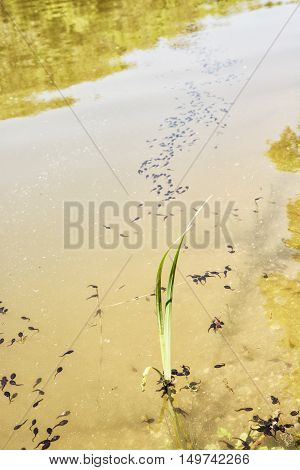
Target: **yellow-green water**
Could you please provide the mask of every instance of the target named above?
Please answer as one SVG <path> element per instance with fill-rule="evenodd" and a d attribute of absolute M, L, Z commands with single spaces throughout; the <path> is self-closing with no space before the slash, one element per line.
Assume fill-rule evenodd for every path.
<path fill-rule="evenodd" d="M 171 163 L 175 183 L 183 178 L 189 190 L 178 198 L 186 204 L 212 196 L 210 203 L 213 212 L 215 201 L 220 201 L 222 214 L 228 201 L 234 201 L 240 217 L 230 216 L 228 226 L 236 253 L 230 254 L 222 237 L 218 248 L 213 237 L 205 249 L 189 247 L 181 253 L 176 281 L 173 318 L 173 366 L 190 365 L 192 380 L 201 381 L 197 394 L 183 389 L 176 403 L 189 414 L 184 420 L 196 448 L 224 448 L 223 435 L 239 436 L 248 429 L 249 414 L 234 411 L 243 407 L 253 407 L 258 414 L 268 416 L 272 410 L 270 395 L 280 396 L 282 412 L 299 408 L 299 92 L 299 11 L 295 13 L 261 64 L 262 58 L 297 5 L 293 2 L 235 1 L 201 2 L 191 1 L 50 1 L 46 3 L 31 0 L 1 2 L 0 57 L 1 212 L 1 281 L 0 299 L 10 311 L 0 317 L 1 377 L 17 373 L 17 398 L 10 405 L 6 397 L 0 396 L 1 427 L 0 440 L 2 448 L 33 448 L 32 435 L 28 428 L 32 419 L 38 419 L 37 444 L 61 412 L 70 409 L 69 424 L 59 431 L 62 438 L 51 446 L 57 449 L 172 448 L 174 444 L 164 423 L 158 425 L 161 402 L 153 375 L 144 394 L 140 389 L 142 371 L 149 365 L 161 368 L 153 296 L 130 300 L 153 292 L 157 266 L 166 246 L 164 220 L 157 218 L 158 247 L 151 247 L 152 223 L 145 210 L 139 223 L 143 230 L 143 246 L 137 250 L 128 250 L 122 243 L 115 249 L 89 248 L 87 240 L 80 250 L 63 249 L 63 201 L 79 201 L 87 208 L 88 202 L 116 201 L 120 206 L 127 200 L 153 201 L 152 184 L 137 172 L 143 160 L 156 158 L 157 144 L 167 142 L 167 118 L 184 116 L 195 135 L 180 144 Z M 186 275 L 220 269 L 229 264 L 232 268 L 227 281 L 235 290 L 224 290 L 225 279 L 210 278 L 205 286 L 193 284 Z M 103 336 L 98 318 L 93 313 L 95 299 L 88 300 L 90 283 L 99 284 L 103 313 Z M 31 408 L 37 394 L 31 388 L 37 378 L 42 376 L 45 395 L 37 408 Z M 199 217 L 196 223 L 198 235 L 206 227 L 214 234 L 218 219 Z M 224 336 L 207 331 L 211 319 L 216 315 L 224 321 Z M 41 330 L 30 332 L 24 343 L 9 344 L 19 331 L 25 331 L 30 324 Z M 89 138 L 93 138 L 126 188 L 126 194 Z M 131 230 L 121 217 L 110 217 L 105 223 L 120 223 L 120 231 Z M 174 239 L 180 234 L 178 210 L 174 212 Z M 29 423 L 12 432 L 25 415 Z M 71 348 L 75 352 L 61 361 L 60 355 Z M 61 365 L 64 371 L 54 379 L 53 373 Z M 222 125 L 213 130 L 230 108 Z M 201 150 L 192 170 L 185 173 Z M 217 363 L 226 363 L 226 367 L 215 369 Z M 152 425 L 143 422 L 150 418 L 156 419 Z M 21 315 L 31 319 L 28 325 Z"/>

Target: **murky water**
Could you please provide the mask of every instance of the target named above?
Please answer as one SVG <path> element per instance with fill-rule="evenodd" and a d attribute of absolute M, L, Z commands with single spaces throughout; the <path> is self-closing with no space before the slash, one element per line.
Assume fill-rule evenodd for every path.
<path fill-rule="evenodd" d="M 198 392 L 182 390 L 176 399 L 177 406 L 186 411 L 185 424 L 196 448 L 224 448 L 223 439 L 248 431 L 249 413 L 234 411 L 247 406 L 266 417 L 273 411 L 270 394 L 280 398 L 282 412 L 299 407 L 299 258 L 299 124 L 300 72 L 298 67 L 300 10 L 295 12 L 296 2 L 232 1 L 211 2 L 181 1 L 48 1 L 9 1 L 1 12 L 0 138 L 2 166 L 1 181 L 1 305 L 0 330 L 1 377 L 16 374 L 15 382 L 23 386 L 7 385 L 4 390 L 19 394 L 12 402 L 1 392 L 0 399 L 1 420 L 0 439 L 2 448 L 32 448 L 47 437 L 46 427 L 53 427 L 62 411 L 71 410 L 68 424 L 57 433 L 62 437 L 50 447 L 59 449 L 172 448 L 174 444 L 164 419 L 159 420 L 161 402 L 153 374 L 144 393 L 139 389 L 144 368 L 151 365 L 161 369 L 153 292 L 157 266 L 166 246 L 166 229 L 173 221 L 172 240 L 180 235 L 180 206 L 163 205 L 155 210 L 164 216 L 154 216 L 145 202 L 173 198 L 187 206 L 210 196 L 210 217 L 198 216 L 195 230 L 201 240 L 204 229 L 211 229 L 208 247 L 193 247 L 188 235 L 179 263 L 174 300 L 172 366 L 190 365 L 192 381 L 201 381 Z M 119 205 L 132 200 L 145 204 L 139 208 L 142 245 L 137 249 L 126 249 L 126 244 L 133 242 L 137 227 L 128 225 L 121 213 L 87 223 L 88 202 L 113 201 Z M 64 200 L 83 203 L 85 210 L 83 247 L 64 250 Z M 103 238 L 109 242 L 110 231 L 102 226 L 118 223 L 121 234 L 128 233 L 114 249 L 103 249 Z M 229 202 L 235 201 L 226 224 L 235 252 L 231 254 L 219 225 Z M 228 264 L 233 270 L 206 280 L 206 285 L 194 284 L 188 275 L 216 271 L 222 272 Z M 95 315 L 96 299 L 85 300 L 93 291 L 89 284 L 99 284 L 103 322 Z M 214 315 L 224 320 L 224 334 L 206 333 Z M 29 426 L 35 418 L 40 432 L 33 443 Z M 31 388 L 38 377 L 45 395 L 40 395 Z M 102 247 L 91 241 L 101 225 Z M 27 423 L 15 432 L 13 427 L 28 419 Z M 286 26 L 271 48 L 274 39 L 290 17 Z M 288 439 L 278 444 L 288 448 Z M 28 335 L 22 342 L 17 333 Z M 68 349 L 75 352 L 60 358 Z M 54 377 L 58 366 L 64 370 Z M 223 362 L 225 367 L 213 368 Z"/>

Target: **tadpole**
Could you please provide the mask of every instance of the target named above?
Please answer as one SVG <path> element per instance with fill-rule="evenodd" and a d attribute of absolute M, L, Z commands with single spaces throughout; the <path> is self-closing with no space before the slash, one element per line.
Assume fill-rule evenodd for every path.
<path fill-rule="evenodd" d="M 38 378 L 33 386 L 33 389 L 42 382 L 42 378 Z"/>
<path fill-rule="evenodd" d="M 64 357 L 64 356 L 72 354 L 74 351 L 75 350 L 69 350 L 60 356 L 58 357 Z"/>
<path fill-rule="evenodd" d="M 58 367 L 58 368 L 54 377 L 54 378 L 60 373 L 64 370 L 63 369 L 62 367 Z"/>
<path fill-rule="evenodd" d="M 23 423 L 19 424 L 14 427 L 14 430 L 17 430 L 21 428 L 28 420 L 26 419 Z"/>

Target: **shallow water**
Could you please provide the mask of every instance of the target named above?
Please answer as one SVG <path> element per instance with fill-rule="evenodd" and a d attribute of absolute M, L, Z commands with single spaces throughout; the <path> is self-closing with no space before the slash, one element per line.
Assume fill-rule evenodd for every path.
<path fill-rule="evenodd" d="M 8 312 L 0 316 L 1 377 L 17 373 L 18 395 L 11 405 L 6 397 L 0 396 L 1 425 L 0 440 L 2 448 L 33 448 L 28 422 L 37 417 L 40 432 L 35 443 L 45 438 L 45 430 L 63 410 L 70 410 L 69 424 L 60 431 L 61 439 L 52 446 L 58 449 L 170 448 L 174 446 L 165 421 L 158 425 L 161 402 L 153 374 L 143 394 L 140 389 L 142 371 L 150 365 L 160 368 L 160 362 L 153 292 L 157 265 L 167 245 L 166 236 L 172 222 L 172 241 L 181 234 L 180 206 L 158 208 L 164 215 L 173 210 L 175 216 L 153 218 L 144 205 L 141 210 L 142 247 L 128 250 L 125 237 L 114 250 L 89 246 L 86 214 L 84 244 L 80 249 L 64 250 L 63 201 L 80 201 L 87 212 L 88 202 L 116 201 L 121 207 L 125 201 L 145 202 L 164 199 L 165 183 L 159 195 L 151 191 L 155 185 L 146 175 L 163 171 L 162 164 L 167 161 L 173 185 L 189 186 L 187 191 L 175 197 L 187 206 L 210 196 L 210 218 L 200 214 L 196 221 L 196 232 L 201 239 L 204 229 L 210 229 L 210 241 L 205 248 L 191 246 L 189 235 L 180 258 L 176 281 L 173 322 L 173 367 L 189 364 L 193 381 L 201 381 L 198 393 L 182 390 L 176 403 L 189 414 L 184 420 L 196 448 L 224 448 L 223 437 L 238 436 L 248 430 L 249 414 L 234 410 L 248 406 L 266 417 L 274 409 L 269 395 L 279 396 L 284 413 L 299 406 L 299 141 L 299 125 L 300 72 L 296 58 L 299 54 L 299 10 L 295 13 L 265 58 L 261 60 L 296 6 L 296 2 L 185 2 L 132 2 L 128 0 L 113 2 L 52 1 L 42 6 L 40 1 L 5 1 L 9 15 L 2 11 L 1 46 L 1 159 L 5 172 L 1 172 L 1 299 Z M 222 232 L 218 244 L 218 211 L 223 215 L 230 200 L 236 203 L 226 224 L 235 253 L 230 254 Z M 206 285 L 195 285 L 187 275 L 222 269 L 227 265 L 233 267 L 227 278 L 208 278 Z M 121 215 L 102 218 L 100 225 L 118 223 L 121 232 L 128 231 L 130 243 L 137 228 L 129 226 Z M 85 300 L 94 292 L 86 287 L 93 282 L 100 286 L 103 332 L 99 318 L 94 316 L 95 299 Z M 223 334 L 206 333 L 215 314 L 225 322 Z M 7 347 L 18 332 L 25 331 L 30 324 L 40 331 L 29 331 L 26 340 Z M 38 398 L 31 385 L 41 376 L 46 395 Z M 28 418 L 26 425 L 12 433 L 14 426 Z M 93 142 L 98 145 L 112 169 L 106 164 Z M 75 352 L 62 360 L 59 356 L 71 349 Z M 35 409 L 31 405 L 39 398 L 45 398 Z M 63 367 L 62 374 L 52 377 L 59 366 Z M 226 363 L 225 368 L 215 369 L 217 363 Z M 154 425 L 143 422 L 154 417 Z M 170 160 L 153 160 L 170 155 Z M 66 105 L 66 97 L 76 114 Z M 235 290 L 223 289 L 227 283 Z M 149 168 L 158 161 L 158 169 Z M 19 317 L 30 317 L 30 323 Z"/>

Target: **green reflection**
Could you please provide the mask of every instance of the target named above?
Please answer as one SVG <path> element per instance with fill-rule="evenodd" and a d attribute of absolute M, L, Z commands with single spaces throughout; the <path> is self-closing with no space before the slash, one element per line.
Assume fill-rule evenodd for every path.
<path fill-rule="evenodd" d="M 282 133 L 279 140 L 274 142 L 270 142 L 270 147 L 267 154 L 276 166 L 278 170 L 285 171 L 294 172 L 300 170 L 300 136 L 298 132 L 298 134 L 289 127 L 286 127 Z M 298 125 L 298 131 L 300 128 Z"/>
<path fill-rule="evenodd" d="M 273 273 L 260 281 L 260 287 L 265 299 L 265 311 L 267 316 L 272 322 L 279 323 L 283 330 L 284 335 L 282 341 L 285 346 L 292 349 L 298 356 L 300 353 L 300 270 L 295 278 L 290 278 L 281 273 Z M 282 133 L 278 141 L 270 143 L 270 147 L 267 154 L 276 165 L 279 170 L 295 172 L 300 169 L 300 156 L 299 152 L 300 136 L 289 127 L 286 127 Z M 288 229 L 290 233 L 289 239 L 284 241 L 285 245 L 293 250 L 291 253 L 296 261 L 300 262 L 300 197 L 298 197 L 287 204 Z M 287 387 L 295 396 L 299 396 L 300 392 L 300 367 L 293 363 L 294 368 L 289 376 L 285 378 L 285 383 Z"/>
<path fill-rule="evenodd" d="M 291 233 L 290 239 L 285 242 L 287 246 L 299 251 L 294 257 L 300 262 L 300 198 L 299 198 L 294 201 L 289 203 L 287 207 L 287 211 L 289 223 L 289 230 Z"/>
<path fill-rule="evenodd" d="M 12 16 L 14 21 L 0 7 L 0 119 L 4 119 L 31 114 L 45 109 L 64 105 L 63 100 L 38 100 L 36 94 L 45 91 L 53 91 L 52 83 L 39 61 L 43 63 L 54 78 L 57 85 L 62 89 L 81 82 L 95 80 L 128 67 L 122 58 L 125 53 L 133 50 L 153 47 L 160 37 L 173 37 L 182 32 L 188 32 L 195 29 L 194 22 L 210 14 L 223 15 L 238 11 L 245 7 L 253 9 L 263 5 L 272 6 L 283 2 L 265 2 L 257 0 L 217 0 L 213 1 L 187 0 L 51 0 L 45 2 L 38 0 L 4 0 L 4 4 Z M 13 22 L 18 26 L 23 36 L 16 32 Z M 34 56 L 30 47 L 37 53 L 38 58 Z"/>

